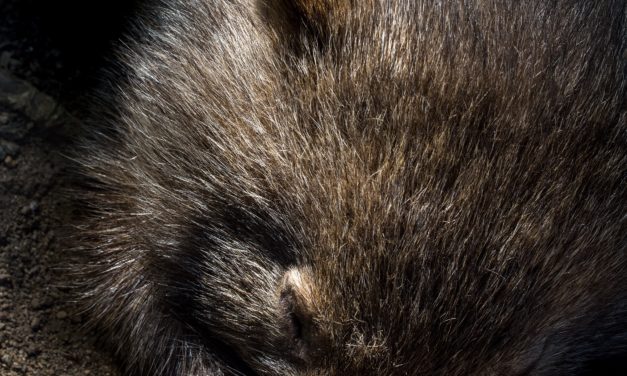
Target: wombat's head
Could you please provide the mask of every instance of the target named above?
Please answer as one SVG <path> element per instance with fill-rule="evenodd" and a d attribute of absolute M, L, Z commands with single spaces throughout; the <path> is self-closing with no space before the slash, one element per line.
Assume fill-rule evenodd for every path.
<path fill-rule="evenodd" d="M 89 176 L 97 181 L 90 203 L 97 210 L 85 239 L 94 258 L 86 269 L 89 307 L 94 318 L 107 330 L 130 369 L 148 374 L 205 375 L 236 370 L 244 374 L 285 375 L 572 375 L 584 369 L 588 360 L 625 351 L 626 339 L 624 195 L 625 158 L 624 71 L 624 14 L 607 1 L 558 6 L 552 2 L 446 1 L 328 0 L 206 1 L 164 1 L 141 27 L 137 43 L 126 53 L 128 77 L 121 89 L 113 119 L 117 133 L 111 137 L 95 136 L 97 153 L 85 165 Z"/>

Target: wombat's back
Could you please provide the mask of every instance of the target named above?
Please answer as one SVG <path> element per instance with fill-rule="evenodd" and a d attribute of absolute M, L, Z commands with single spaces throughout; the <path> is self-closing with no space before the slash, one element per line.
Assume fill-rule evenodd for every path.
<path fill-rule="evenodd" d="M 91 183 L 84 197 L 91 211 L 81 230 L 80 249 L 86 260 L 80 265 L 86 306 L 130 371 L 144 375 L 266 374 L 271 375 L 557 375 L 582 374 L 598 360 L 627 352 L 626 192 L 625 1 L 540 1 L 504 2 L 296 0 L 256 1 L 180 0 L 159 2 L 140 22 L 132 46 L 121 51 L 125 76 L 97 120 L 100 130 L 87 139 L 81 168 Z"/>

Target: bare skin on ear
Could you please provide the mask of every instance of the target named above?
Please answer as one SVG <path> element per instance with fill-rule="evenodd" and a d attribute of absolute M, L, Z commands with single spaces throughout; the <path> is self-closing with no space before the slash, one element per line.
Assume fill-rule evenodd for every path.
<path fill-rule="evenodd" d="M 309 273 L 311 273 L 306 269 L 302 269 L 292 268 L 286 272 L 283 278 L 281 286 L 281 295 L 292 291 L 299 301 L 299 305 L 303 307 L 310 312 L 313 305 L 313 294 L 312 288 L 313 288 Z"/>

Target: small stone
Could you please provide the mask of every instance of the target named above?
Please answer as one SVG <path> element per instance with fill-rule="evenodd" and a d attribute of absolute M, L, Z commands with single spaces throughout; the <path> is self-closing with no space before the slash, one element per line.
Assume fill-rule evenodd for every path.
<path fill-rule="evenodd" d="M 12 359 L 10 355 L 8 354 L 4 354 L 0 357 L 0 361 L 4 364 L 10 367 L 12 364 Z"/>
<path fill-rule="evenodd" d="M 13 364 L 12 368 L 13 370 L 23 374 L 24 373 L 26 369 L 24 365 L 19 363 L 17 364 Z"/>
<path fill-rule="evenodd" d="M 0 112 L 0 125 L 3 125 L 8 123 L 10 118 L 8 113 L 4 112 Z"/>
<path fill-rule="evenodd" d="M 6 139 L 8 140 L 17 141 L 25 137 L 28 133 L 34 127 L 34 123 L 30 121 L 25 124 L 24 125 L 24 121 L 20 121 L 18 118 L 9 116 L 6 113 L 4 119 L 0 118 L 0 138 Z"/>
<path fill-rule="evenodd" d="M 51 301 L 49 299 L 43 298 L 36 298 L 32 300 L 31 305 L 32 308 L 37 311 L 42 310 L 49 308 L 53 305 Z"/>
<path fill-rule="evenodd" d="M 43 352 L 38 347 L 34 346 L 30 346 L 27 350 L 27 356 L 30 358 L 36 357 L 40 355 Z"/>
<path fill-rule="evenodd" d="M 62 320 L 66 319 L 68 317 L 68 313 L 65 311 L 58 311 L 56 315 L 57 319 Z"/>
<path fill-rule="evenodd" d="M 5 140 L 0 139 L 0 154 L 4 153 L 5 156 L 8 155 L 15 157 L 19 154 L 20 149 L 19 145 L 13 142 Z"/>
<path fill-rule="evenodd" d="M 5 329 L 6 325 L 5 323 L 0 322 L 0 331 L 3 331 Z"/>
<path fill-rule="evenodd" d="M 34 214 L 38 211 L 39 207 L 39 203 L 36 201 L 31 201 L 28 205 L 24 206 L 20 211 L 21 214 L 24 215 L 30 214 Z"/>
<path fill-rule="evenodd" d="M 66 113 L 56 102 L 53 98 L 41 92 L 29 83 L 14 76 L 6 70 L 0 69 L 0 102 L 9 105 L 14 109 L 25 114 L 32 120 L 37 123 L 47 126 L 51 126 L 59 123 L 60 118 L 64 117 Z"/>
<path fill-rule="evenodd" d="M 36 317 L 32 319 L 30 324 L 31 328 L 32 331 L 35 332 L 39 331 L 42 327 L 42 322 L 40 318 L 38 317 Z"/>
<path fill-rule="evenodd" d="M 17 165 L 17 161 L 10 156 L 11 155 L 6 155 L 4 159 L 4 163 L 7 167 L 12 168 L 13 168 Z"/>

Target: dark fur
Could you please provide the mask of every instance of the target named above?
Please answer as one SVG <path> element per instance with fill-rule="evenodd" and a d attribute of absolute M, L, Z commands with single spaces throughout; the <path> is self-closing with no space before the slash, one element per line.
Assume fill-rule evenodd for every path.
<path fill-rule="evenodd" d="M 626 1 L 557 1 L 269 0 L 169 0 L 149 8 L 122 54 L 124 76 L 115 83 L 120 87 L 101 104 L 95 119 L 102 130 L 87 138 L 80 164 L 90 187 L 83 196 L 90 217 L 79 226 L 80 277 L 85 307 L 122 359 L 129 375 L 576 375 L 590 371 L 591 364 L 627 353 L 626 98 Z"/>

